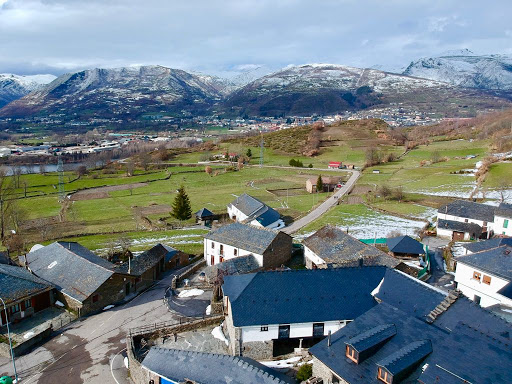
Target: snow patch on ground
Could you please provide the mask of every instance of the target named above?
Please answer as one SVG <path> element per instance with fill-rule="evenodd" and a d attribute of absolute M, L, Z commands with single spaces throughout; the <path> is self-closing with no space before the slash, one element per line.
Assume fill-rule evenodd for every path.
<path fill-rule="evenodd" d="M 222 330 L 221 326 L 216 326 L 211 332 L 214 338 L 218 339 L 224 342 L 225 342 L 226 346 L 230 345 Z"/>
<path fill-rule="evenodd" d="M 183 298 L 197 296 L 201 295 L 205 292 L 203 290 L 194 288 L 195 289 L 185 290 L 183 291 L 178 294 L 179 299 L 180 298 Z"/>
<path fill-rule="evenodd" d="M 56 302 L 55 300 L 55 305 L 56 305 L 63 308 L 64 307 L 66 306 L 61 302 L 57 300 Z"/>
<path fill-rule="evenodd" d="M 123 360 L 125 368 L 128 369 L 129 369 L 129 362 L 128 357 L 124 357 L 124 360 Z"/>
<path fill-rule="evenodd" d="M 30 332 L 25 333 L 23 337 L 24 339 L 28 339 L 34 336 L 35 334 L 36 333 L 32 331 L 28 331 Z"/>
<path fill-rule="evenodd" d="M 208 305 L 205 312 L 206 315 L 210 315 L 211 313 L 211 305 Z"/>
<path fill-rule="evenodd" d="M 260 363 L 270 368 L 278 368 L 276 369 L 283 368 L 290 368 L 294 366 L 294 364 L 298 362 L 301 358 L 302 357 L 294 357 L 287 359 L 283 360 L 269 361 L 260 361 Z"/>
<path fill-rule="evenodd" d="M 348 228 L 349 233 L 359 239 L 372 238 L 381 238 L 386 237 L 391 232 L 397 231 L 405 235 L 413 235 L 417 229 L 422 229 L 425 225 L 426 222 L 406 219 L 389 215 L 384 215 L 371 215 L 371 217 L 359 216 L 360 221 L 347 226 L 337 225 L 340 229 L 345 230 Z"/>
<path fill-rule="evenodd" d="M 102 309 L 105 311 L 108 310 L 115 307 L 113 306 L 115 305 L 108 305 Z"/>

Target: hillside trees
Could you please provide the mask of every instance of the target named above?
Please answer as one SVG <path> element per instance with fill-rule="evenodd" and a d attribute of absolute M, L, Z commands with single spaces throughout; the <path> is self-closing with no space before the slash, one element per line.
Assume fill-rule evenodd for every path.
<path fill-rule="evenodd" d="M 191 209 L 190 201 L 188 196 L 183 185 L 179 189 L 174 201 L 172 205 L 172 209 L 171 216 L 179 220 L 186 220 L 190 219 L 192 214 Z"/>

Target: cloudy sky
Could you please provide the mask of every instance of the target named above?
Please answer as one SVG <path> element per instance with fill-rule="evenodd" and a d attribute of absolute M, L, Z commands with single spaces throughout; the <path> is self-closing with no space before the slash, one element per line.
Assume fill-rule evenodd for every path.
<path fill-rule="evenodd" d="M 261 66 L 266 70 L 274 70 L 288 65 L 318 62 L 395 69 L 406 66 L 411 60 L 451 50 L 467 48 L 477 53 L 491 53 L 512 54 L 512 0 L 331 0 L 0 0 L 0 72 L 23 74 L 48 73 L 58 74 L 87 68 L 155 64 L 213 74 L 229 76 Z"/>

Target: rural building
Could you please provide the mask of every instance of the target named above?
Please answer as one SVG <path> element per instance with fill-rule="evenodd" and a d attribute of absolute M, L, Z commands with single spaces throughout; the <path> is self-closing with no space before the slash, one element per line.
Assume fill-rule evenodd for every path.
<path fill-rule="evenodd" d="M 504 377 L 499 359 L 504 359 L 511 365 L 512 350 L 509 345 L 512 340 L 512 324 L 473 303 L 456 291 L 448 293 L 411 277 L 399 271 L 388 269 L 382 281 L 372 293 L 379 303 L 331 336 L 308 350 L 313 357 L 313 376 L 322 379 L 324 383 L 417 383 L 433 384 L 442 383 L 481 382 L 504 383 L 511 381 L 511 377 Z M 512 375 L 508 366 L 506 375 Z"/>
<path fill-rule="evenodd" d="M 343 166 L 342 162 L 331 161 L 328 165 L 328 169 L 342 169 L 343 167 Z"/>
<path fill-rule="evenodd" d="M 53 284 L 57 290 L 57 299 L 81 316 L 100 310 L 106 306 L 123 300 L 126 296 L 125 287 L 129 281 L 129 277 L 114 272 L 115 265 L 96 255 L 86 248 L 75 242 L 56 242 L 26 254 L 26 267 L 37 276 Z"/>
<path fill-rule="evenodd" d="M 258 272 L 249 274 L 226 276 L 222 287 L 225 318 L 224 324 L 225 334 L 229 334 L 229 350 L 234 355 L 242 355 L 258 359 L 271 357 L 291 352 L 296 346 L 309 347 L 331 333 L 336 331 L 377 304 L 371 293 L 380 283 L 386 271 L 386 267 L 365 267 L 361 268 L 344 268 L 316 270 Z"/>
<path fill-rule="evenodd" d="M 227 211 L 230 218 L 235 221 L 240 222 L 247 223 L 257 227 L 262 227 L 272 229 L 279 229 L 285 226 L 284 222 L 280 217 L 279 213 L 259 200 L 245 193 L 238 197 L 227 206 Z"/>
<path fill-rule="evenodd" d="M 491 237 L 493 230 L 495 207 L 489 205 L 472 202 L 464 200 L 457 200 L 439 208 L 437 216 L 437 236 L 447 238 L 457 241 Z"/>
<path fill-rule="evenodd" d="M 512 246 L 512 238 L 506 237 L 501 237 L 497 238 L 491 238 L 493 239 L 465 243 L 461 246 L 465 249 L 465 254 L 469 254 L 488 250 L 499 247 L 505 245 Z"/>
<path fill-rule="evenodd" d="M 273 268 L 278 267 L 285 263 L 290 259 L 292 250 L 292 237 L 283 232 L 264 228 L 258 228 L 251 225 L 239 223 L 233 223 L 209 232 L 204 238 L 204 255 L 206 262 L 209 266 L 218 264 L 233 258 L 248 255 L 253 255 L 256 259 L 259 267 L 268 268 Z"/>
<path fill-rule="evenodd" d="M 252 254 L 248 254 L 248 255 L 236 257 L 211 266 L 207 266 L 205 270 L 206 277 L 207 283 L 213 284 L 220 275 L 224 276 L 228 275 L 241 274 L 253 272 L 261 270 L 262 268 L 259 264 L 257 258 Z"/>
<path fill-rule="evenodd" d="M 216 218 L 216 215 L 206 208 L 202 208 L 202 209 L 196 212 L 195 215 L 196 219 L 196 223 L 201 224 L 207 226 L 211 226 L 213 222 Z"/>
<path fill-rule="evenodd" d="M 512 204 L 501 203 L 495 210 L 494 227 L 494 233 L 507 236 L 512 236 Z"/>
<path fill-rule="evenodd" d="M 512 310 L 512 246 L 506 244 L 498 247 L 462 256 L 456 258 L 456 263 L 455 280 L 457 287 L 463 294 L 483 307 L 487 307 L 496 305 L 510 307 Z"/>
<path fill-rule="evenodd" d="M 53 302 L 53 285 L 34 275 L 23 268 L 4 264 L 0 264 L 0 296 L 4 301 L 7 309 L 8 319 L 10 323 L 16 323 L 31 316 L 40 311 L 51 306 Z M 0 326 L 7 325 L 4 309 L 2 305 L 0 315 Z"/>
<path fill-rule="evenodd" d="M 326 177 L 322 176 L 323 191 L 320 192 L 329 192 L 333 191 L 337 188 L 341 188 L 343 184 L 342 183 L 342 177 Z M 317 178 L 308 178 L 306 181 L 306 188 L 307 192 L 312 193 L 317 193 Z"/>
<path fill-rule="evenodd" d="M 398 266 L 399 262 L 385 253 L 372 246 L 365 244 L 336 227 L 330 226 L 325 226 L 303 241 L 305 264 L 308 269 L 346 267 L 352 267 L 362 265 L 382 265 L 392 267 Z"/>
<path fill-rule="evenodd" d="M 209 353 L 152 347 L 147 354 L 142 362 L 142 367 L 146 373 L 145 379 L 135 384 L 144 384 L 152 382 L 156 384 L 173 383 L 197 383 L 220 384 L 232 383 L 273 384 L 288 384 L 297 383 L 294 379 L 265 366 L 250 358 Z"/>
<path fill-rule="evenodd" d="M 422 243 L 414 239 L 409 236 L 397 236 L 399 237 L 387 238 L 386 243 L 388 247 L 389 252 L 395 257 L 414 257 L 416 258 L 426 254 L 426 252 Z"/>

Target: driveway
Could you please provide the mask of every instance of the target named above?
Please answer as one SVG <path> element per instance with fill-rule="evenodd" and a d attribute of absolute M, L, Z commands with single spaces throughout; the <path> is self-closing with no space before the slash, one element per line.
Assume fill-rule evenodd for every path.
<path fill-rule="evenodd" d="M 305 216 L 299 219 L 293 223 L 289 226 L 283 229 L 282 231 L 289 234 L 293 234 L 311 222 L 317 219 L 338 203 L 339 199 L 347 193 L 352 189 L 355 183 L 360 176 L 360 171 L 353 170 L 351 175 L 349 179 L 344 186 L 337 191 L 330 197 L 310 212 Z"/>
<path fill-rule="evenodd" d="M 52 384 L 56 383 L 77 384 L 87 383 L 96 384 L 120 384 L 131 383 L 127 376 L 127 370 L 122 367 L 122 354 L 125 348 L 125 336 L 128 328 L 177 319 L 177 315 L 169 311 L 164 300 L 165 290 L 170 285 L 173 274 L 170 274 L 154 286 L 131 301 L 123 305 L 73 323 L 64 329 L 56 336 L 30 353 L 16 359 L 18 375 L 21 383 L 37 383 Z M 0 358 L 0 376 L 4 373 L 12 374 L 12 366 L 9 359 Z"/>

